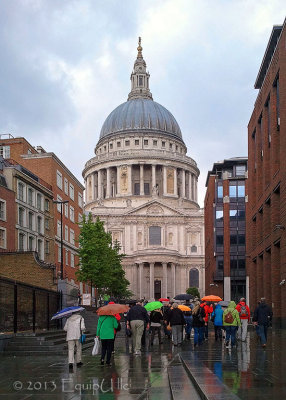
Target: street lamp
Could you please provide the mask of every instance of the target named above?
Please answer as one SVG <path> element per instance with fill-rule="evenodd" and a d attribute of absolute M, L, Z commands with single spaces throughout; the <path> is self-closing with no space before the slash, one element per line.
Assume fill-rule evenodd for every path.
<path fill-rule="evenodd" d="M 62 281 L 63 279 L 63 204 L 65 204 L 69 202 L 69 200 L 60 201 L 56 200 L 53 200 L 53 203 L 62 205 L 61 206 L 61 212 L 60 210 L 61 218 L 61 274 L 60 276 Z"/>

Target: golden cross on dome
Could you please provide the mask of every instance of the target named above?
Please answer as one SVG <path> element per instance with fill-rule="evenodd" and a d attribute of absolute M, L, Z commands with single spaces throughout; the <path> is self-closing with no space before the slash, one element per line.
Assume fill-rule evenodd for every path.
<path fill-rule="evenodd" d="M 138 48 L 137 46 L 138 53 L 137 58 L 142 58 L 142 52 L 141 41 L 141 37 L 139 37 L 138 42 Z"/>

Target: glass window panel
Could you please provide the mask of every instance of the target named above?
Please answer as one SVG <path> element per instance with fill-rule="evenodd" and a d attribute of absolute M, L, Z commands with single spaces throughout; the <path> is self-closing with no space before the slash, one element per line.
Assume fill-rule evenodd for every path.
<path fill-rule="evenodd" d="M 222 198 L 223 196 L 223 187 L 222 186 L 218 186 L 217 189 L 217 196 L 218 198 Z"/>
<path fill-rule="evenodd" d="M 230 237 L 230 244 L 233 245 L 237 244 L 237 234 L 231 234 Z"/>
<path fill-rule="evenodd" d="M 221 210 L 217 210 L 216 213 L 216 220 L 223 220 L 223 211 Z"/>
<path fill-rule="evenodd" d="M 236 192 L 237 190 L 236 187 L 237 189 L 236 185 L 230 185 L 229 188 L 229 196 L 232 197 L 236 197 Z"/>
<path fill-rule="evenodd" d="M 239 185 L 237 189 L 238 193 L 238 197 L 244 197 L 245 195 L 245 186 L 243 185 Z"/>
<path fill-rule="evenodd" d="M 216 237 L 216 244 L 219 245 L 223 245 L 223 235 L 221 234 L 217 234 Z"/>

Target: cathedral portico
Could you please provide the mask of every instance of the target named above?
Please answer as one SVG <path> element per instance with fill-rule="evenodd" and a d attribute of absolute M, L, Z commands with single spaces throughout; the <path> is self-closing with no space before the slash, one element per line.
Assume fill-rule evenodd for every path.
<path fill-rule="evenodd" d="M 125 255 L 123 263 L 127 278 L 130 282 L 130 288 L 136 298 L 146 298 L 173 297 L 180 292 L 184 293 L 187 287 L 195 285 L 203 295 L 204 287 L 204 242 L 203 212 L 197 203 L 197 183 L 199 172 L 196 162 L 188 154 L 179 125 L 173 115 L 164 107 L 154 101 L 149 86 L 150 74 L 147 72 L 140 41 L 138 48 L 138 53 L 131 76 L 131 91 L 126 102 L 118 106 L 106 119 L 102 127 L 99 140 L 95 148 L 95 156 L 86 163 L 83 173 L 86 190 L 86 198 L 85 211 L 93 213 L 94 219 L 98 216 L 105 222 L 106 229 L 111 232 L 113 241 L 119 242 Z"/>

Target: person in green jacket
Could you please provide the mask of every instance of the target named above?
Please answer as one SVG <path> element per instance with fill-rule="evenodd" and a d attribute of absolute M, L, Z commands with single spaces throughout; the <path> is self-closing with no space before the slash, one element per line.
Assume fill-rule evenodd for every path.
<path fill-rule="evenodd" d="M 236 344 L 236 335 L 238 327 L 241 326 L 240 317 L 238 312 L 236 309 L 236 303 L 233 301 L 231 301 L 228 306 L 225 310 L 223 314 L 223 326 L 225 327 L 226 335 L 226 339 L 225 343 L 227 348 L 230 348 L 230 338 L 231 340 L 231 347 L 234 347 Z"/>
<path fill-rule="evenodd" d="M 114 336 L 115 334 L 115 329 L 117 329 L 118 325 L 117 321 L 115 317 L 116 316 L 109 315 L 105 315 L 99 317 L 97 328 L 97 334 L 96 332 L 97 338 L 98 336 L 101 341 L 102 345 L 101 356 L 101 365 L 104 365 L 105 355 L 107 355 L 106 363 L 107 365 L 111 365 L 110 361 L 113 347 Z"/>

